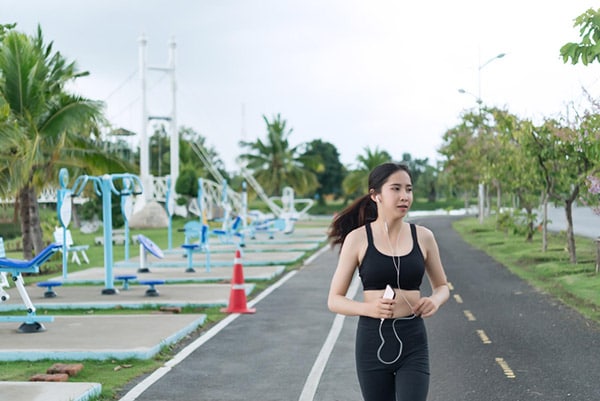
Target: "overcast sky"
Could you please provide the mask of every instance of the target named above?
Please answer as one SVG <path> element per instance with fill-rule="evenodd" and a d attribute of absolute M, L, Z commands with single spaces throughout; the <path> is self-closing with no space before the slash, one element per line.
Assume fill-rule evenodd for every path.
<path fill-rule="evenodd" d="M 573 27 L 573 20 L 589 8 L 598 8 L 597 1 L 487 0 L 422 1 L 380 0 L 125 0 L 82 1 L 0 0 L 0 23 L 17 22 L 17 29 L 32 35 L 39 23 L 47 41 L 53 41 L 55 48 L 92 75 L 80 80 L 75 90 L 84 96 L 106 102 L 106 114 L 115 126 L 139 132 L 142 124 L 139 70 L 139 37 L 146 34 L 149 66 L 167 67 L 169 42 L 174 39 L 177 46 L 177 122 L 202 134 L 225 162 L 229 170 L 235 170 L 234 158 L 241 152 L 237 141 L 265 138 L 266 130 L 263 115 L 270 119 L 279 112 L 293 130 L 290 140 L 292 146 L 318 138 L 333 144 L 338 148 L 343 163 L 351 167 L 366 148 L 386 150 L 398 160 L 405 151 L 415 158 L 437 159 L 444 132 L 458 123 L 461 111 L 474 107 L 478 92 L 486 104 L 504 107 L 523 118 L 541 119 L 564 113 L 569 102 L 583 103 L 582 87 L 600 96 L 600 66 L 596 64 L 586 67 L 563 64 L 558 51 L 564 43 L 580 39 L 578 29 Z M 167 116 L 171 111 L 168 78 L 161 72 L 148 72 L 150 114 Z M 479 67 L 502 52 L 506 56 Z"/>

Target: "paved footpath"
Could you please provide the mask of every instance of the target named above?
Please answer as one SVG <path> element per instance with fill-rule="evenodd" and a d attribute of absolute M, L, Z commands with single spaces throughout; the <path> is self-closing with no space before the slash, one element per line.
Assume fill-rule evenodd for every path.
<path fill-rule="evenodd" d="M 429 401 L 533 400 L 548 401 L 600 401 L 600 380 L 598 374 L 598 351 L 600 344 L 600 329 L 563 305 L 529 286 L 482 252 L 472 249 L 451 229 L 451 217 L 428 217 L 414 220 L 434 230 L 452 287 L 451 298 L 436 316 L 426 320 L 430 342 L 432 377 Z M 251 315 L 231 315 L 189 346 L 153 375 L 130 385 L 121 400 L 159 401 L 174 400 L 184 401 L 289 400 L 308 401 L 315 400 L 361 401 L 354 365 L 354 337 L 356 318 L 336 316 L 327 310 L 326 300 L 329 283 L 337 261 L 337 251 L 326 248 L 302 269 L 287 276 L 251 303 L 258 311 Z"/>

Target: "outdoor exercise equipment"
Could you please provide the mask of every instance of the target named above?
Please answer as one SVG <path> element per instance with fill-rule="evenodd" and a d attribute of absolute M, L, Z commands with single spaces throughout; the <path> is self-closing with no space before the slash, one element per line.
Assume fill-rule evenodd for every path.
<path fill-rule="evenodd" d="M 248 236 L 252 239 L 255 239 L 257 234 L 261 234 L 262 233 L 267 234 L 269 239 L 273 239 L 276 232 L 285 232 L 287 225 L 286 220 L 281 218 L 275 218 L 270 215 L 266 215 L 259 211 L 252 211 L 248 213 L 249 223 L 245 231 Z"/>
<path fill-rule="evenodd" d="M 129 179 L 123 179 L 123 188 L 121 191 L 121 210 L 124 220 L 124 259 L 127 260 L 129 259 L 129 244 L 130 240 L 129 227 L 129 220 L 133 213 L 133 201 L 132 196 L 133 192 L 132 181 Z M 111 236 L 112 239 L 112 233 Z"/>
<path fill-rule="evenodd" d="M 129 288 L 129 282 L 138 278 L 137 277 L 136 275 L 117 275 L 114 280 L 123 281 L 122 289 L 124 290 L 128 290 Z"/>
<path fill-rule="evenodd" d="M 38 281 L 37 286 L 42 288 L 46 288 L 46 290 L 44 293 L 44 297 L 47 298 L 53 298 L 57 296 L 57 294 L 54 290 L 54 287 L 61 286 L 63 282 L 55 281 L 42 281 L 44 282 L 39 282 Z"/>
<path fill-rule="evenodd" d="M 32 259 L 27 261 L 8 258 L 4 257 L 0 259 L 0 272 L 4 273 L 4 279 L 6 273 L 10 273 L 20 295 L 26 308 L 27 312 L 27 316 L 0 316 L 0 322 L 22 322 L 17 331 L 21 333 L 28 333 L 41 332 L 46 330 L 42 322 L 51 322 L 55 318 L 51 316 L 36 316 L 36 309 L 31 300 L 24 285 L 22 273 L 39 273 L 40 266 L 44 263 L 61 248 L 61 244 L 53 243 L 45 248 L 37 255 Z"/>
<path fill-rule="evenodd" d="M 9 283 L 6 272 L 2 271 L 1 273 L 0 271 L 0 303 L 7 301 L 10 299 L 10 295 L 3 289 L 5 288 L 9 288 Z M 4 246 L 3 238 L 1 236 L 0 239 L 0 258 L 5 258 L 6 256 Z"/>
<path fill-rule="evenodd" d="M 147 265 L 147 252 L 161 259 L 164 257 L 163 251 L 151 240 L 147 237 L 141 234 L 140 233 L 137 237 L 140 247 L 140 266 L 138 270 L 139 273 L 147 273 L 150 271 Z"/>
<path fill-rule="evenodd" d="M 222 227 L 219 229 L 213 229 L 212 234 L 216 235 L 222 243 L 234 243 L 234 237 L 238 237 L 239 241 L 238 245 L 241 247 L 245 247 L 245 241 L 243 229 L 243 220 L 241 216 L 231 217 L 231 206 L 228 200 L 228 190 L 227 192 L 228 185 L 225 179 L 222 181 L 221 204 L 222 209 L 223 207 Z"/>
<path fill-rule="evenodd" d="M 211 267 L 209 241 L 209 229 L 208 225 L 195 221 L 189 221 L 184 226 L 183 230 L 185 238 L 185 242 L 182 246 L 186 252 L 187 260 L 188 264 L 186 272 L 196 272 L 193 268 L 193 253 L 200 251 L 205 253 L 205 266 L 206 272 L 210 272 Z"/>
<path fill-rule="evenodd" d="M 127 202 L 132 202 L 132 200 L 123 199 L 134 195 L 138 195 L 142 193 L 143 189 L 141 181 L 138 176 L 128 173 L 119 173 L 117 174 L 106 174 L 102 176 L 95 176 L 81 175 L 75 181 L 72 188 L 72 196 L 78 196 L 81 194 L 88 182 L 92 182 L 94 186 L 94 190 L 97 195 L 101 197 L 102 201 L 104 248 L 105 282 L 105 287 L 102 291 L 102 295 L 111 295 L 119 293 L 114 286 L 113 257 L 112 224 L 112 203 L 111 194 L 121 197 L 122 203 L 122 208 L 126 224 L 126 253 L 128 248 L 128 229 L 127 222 L 131 209 Z"/>
<path fill-rule="evenodd" d="M 3 289 L 9 287 L 9 284 L 6 272 L 0 272 L 0 303 L 7 301 L 10 299 L 10 294 L 9 294 Z"/>
<path fill-rule="evenodd" d="M 55 242 L 62 244 L 62 275 L 63 279 L 67 279 L 68 263 L 68 253 L 72 252 L 72 261 L 81 264 L 77 252 L 81 252 L 85 262 L 89 262 L 86 252 L 88 245 L 74 245 L 70 231 L 68 227 L 70 223 L 72 215 L 72 199 L 73 195 L 72 190 L 67 188 L 69 178 L 67 170 L 63 168 L 59 172 L 58 177 L 60 188 L 57 192 L 57 209 L 58 217 L 61 227 L 54 231 L 54 236 Z"/>
<path fill-rule="evenodd" d="M 153 279 L 149 280 L 139 280 L 138 283 L 149 286 L 145 293 L 146 296 L 153 297 L 159 296 L 159 292 L 156 288 L 156 285 L 162 285 L 166 283 L 166 281 L 165 280 L 157 279 Z"/>
<path fill-rule="evenodd" d="M 294 222 L 304 217 L 310 208 L 314 204 L 314 200 L 309 198 L 295 199 L 293 187 L 284 187 L 282 197 L 269 197 L 261 186 L 251 173 L 247 170 L 243 160 L 237 157 L 236 161 L 242 175 L 253 188 L 258 196 L 264 201 L 271 211 L 275 218 L 281 218 L 285 219 L 287 224 L 286 233 L 293 232 Z M 304 204 L 304 207 L 299 211 L 296 210 L 296 204 Z M 275 201 L 279 199 L 282 202 L 281 206 Z"/>
<path fill-rule="evenodd" d="M 66 253 L 72 253 L 71 261 L 81 265 L 80 255 L 85 262 L 89 264 L 90 262 L 86 252 L 90 245 L 75 245 L 72 236 L 71 232 L 68 228 L 64 227 L 56 227 L 56 228 L 53 234 L 54 238 L 54 242 L 58 243 L 63 245 L 62 249 L 63 255 L 66 249 Z M 67 270 L 64 264 L 64 256 L 63 259 L 63 278 L 66 279 L 66 274 Z"/>
<path fill-rule="evenodd" d="M 170 177 L 171 176 L 167 176 L 166 181 L 167 188 L 166 193 L 165 207 L 168 218 L 168 249 L 171 250 L 172 248 L 172 218 L 174 211 L 174 200 L 172 188 L 172 181 Z"/>

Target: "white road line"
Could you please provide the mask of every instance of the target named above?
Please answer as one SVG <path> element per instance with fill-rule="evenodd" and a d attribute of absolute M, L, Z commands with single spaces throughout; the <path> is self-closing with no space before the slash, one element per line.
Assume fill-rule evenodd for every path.
<path fill-rule="evenodd" d="M 324 370 L 336 342 L 342 329 L 345 318 L 345 316 L 337 314 L 328 335 L 318 355 L 308 376 L 298 401 L 313 401 L 317 389 Z M 354 298 L 358 290 L 360 281 L 359 281 L 356 275 L 347 293 L 347 297 Z"/>

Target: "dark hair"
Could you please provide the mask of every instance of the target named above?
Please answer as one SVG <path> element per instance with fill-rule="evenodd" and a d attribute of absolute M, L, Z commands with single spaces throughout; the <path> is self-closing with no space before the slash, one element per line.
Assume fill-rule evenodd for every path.
<path fill-rule="evenodd" d="M 383 185 L 391 175 L 401 170 L 406 172 L 412 178 L 410 171 L 406 165 L 402 164 L 389 162 L 390 163 L 384 163 L 376 167 L 370 172 L 368 180 L 368 193 L 357 199 L 351 204 L 334 217 L 328 232 L 328 238 L 332 247 L 343 243 L 348 233 L 357 228 L 367 223 L 377 219 L 377 209 L 376 205 L 371 198 L 371 192 L 380 193 Z"/>

